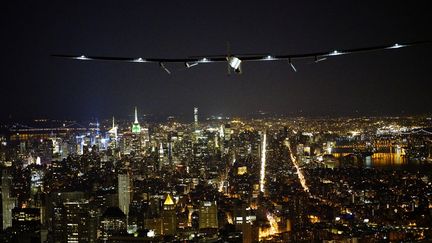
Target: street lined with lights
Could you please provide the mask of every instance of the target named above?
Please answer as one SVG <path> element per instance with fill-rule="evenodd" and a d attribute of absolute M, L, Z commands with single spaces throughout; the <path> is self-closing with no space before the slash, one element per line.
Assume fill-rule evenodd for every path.
<path fill-rule="evenodd" d="M 264 131 L 263 137 L 261 155 L 261 161 L 260 178 L 260 191 L 264 193 L 265 191 L 265 175 L 266 157 L 267 143 L 266 138 L 266 134 Z"/>
<path fill-rule="evenodd" d="M 291 160 L 296 169 L 297 174 L 302 187 L 304 191 L 310 195 L 309 189 L 306 183 L 306 180 L 300 167 L 296 158 L 295 157 L 291 148 L 291 146 L 288 140 L 287 141 L 286 139 L 285 144 L 289 151 L 290 157 Z"/>

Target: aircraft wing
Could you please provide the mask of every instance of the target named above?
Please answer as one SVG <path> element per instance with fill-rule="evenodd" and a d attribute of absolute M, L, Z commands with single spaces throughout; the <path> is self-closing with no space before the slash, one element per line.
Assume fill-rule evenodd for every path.
<path fill-rule="evenodd" d="M 157 63 L 166 71 L 170 73 L 164 64 L 169 63 L 184 63 L 187 68 L 203 63 L 228 62 L 229 67 L 240 73 L 241 64 L 242 62 L 255 61 L 288 61 L 296 72 L 296 68 L 291 64 L 293 60 L 312 58 L 317 62 L 321 61 L 334 56 L 345 55 L 351 54 L 387 50 L 396 49 L 408 47 L 416 45 L 427 44 L 431 44 L 431 41 L 419 41 L 417 42 L 403 43 L 359 48 L 325 51 L 321 52 L 278 55 L 264 54 L 241 54 L 200 56 L 181 58 L 168 58 L 136 57 L 119 57 L 76 55 L 52 54 L 53 57 L 63 58 L 87 61 L 110 61 L 136 63 Z"/>

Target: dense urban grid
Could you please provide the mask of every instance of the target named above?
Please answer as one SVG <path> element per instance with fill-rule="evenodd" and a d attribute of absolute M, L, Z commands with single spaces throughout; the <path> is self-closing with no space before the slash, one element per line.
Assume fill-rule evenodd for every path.
<path fill-rule="evenodd" d="M 6 122 L 0 127 L 1 194 L 1 242 L 259 242 L 297 242 L 301 241 L 340 242 L 425 241 L 432 238 L 432 118 L 427 116 L 409 117 L 311 118 L 285 118 L 273 117 L 251 118 L 234 118 L 221 116 L 199 117 L 198 108 L 194 108 L 192 122 L 182 122 L 171 116 L 164 122 L 153 122 L 138 114 L 136 107 L 133 119 L 82 122 L 41 119 L 28 122 Z"/>

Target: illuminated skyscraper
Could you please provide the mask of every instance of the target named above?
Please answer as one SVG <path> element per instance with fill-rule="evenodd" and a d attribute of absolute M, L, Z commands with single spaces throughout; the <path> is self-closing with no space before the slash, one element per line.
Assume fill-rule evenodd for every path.
<path fill-rule="evenodd" d="M 72 192 L 56 193 L 50 196 L 48 200 L 51 205 L 49 211 L 52 228 L 52 235 L 53 239 L 49 242 L 66 242 L 70 243 L 87 242 L 95 242 L 89 239 L 95 239 L 95 235 L 93 237 L 89 234 L 92 230 L 91 220 L 93 220 L 89 213 L 90 210 L 89 205 L 89 201 L 86 194 L 83 192 L 76 191 Z"/>
<path fill-rule="evenodd" d="M 129 205 L 131 201 L 131 192 L 132 194 L 130 176 L 127 174 L 119 174 L 118 177 L 118 191 L 119 207 L 123 212 L 123 213 L 127 216 L 129 212 Z"/>
<path fill-rule="evenodd" d="M 87 242 L 89 241 L 89 233 L 88 235 L 89 228 L 87 224 L 88 214 L 88 209 L 89 201 L 85 199 L 79 199 L 81 200 L 67 201 L 63 203 L 65 215 L 64 219 L 63 224 L 66 230 L 66 242 L 70 243 Z"/>
<path fill-rule="evenodd" d="M 159 151 L 159 170 L 163 169 L 162 168 L 162 166 L 166 166 L 168 162 L 167 157 L 165 155 L 163 145 L 161 141 Z"/>
<path fill-rule="evenodd" d="M 37 238 L 40 242 L 41 215 L 40 208 L 21 208 L 15 207 L 12 211 L 13 220 L 12 221 L 13 229 L 19 233 L 18 240 L 20 242 L 34 242 Z M 35 240 L 31 241 L 32 237 Z"/>
<path fill-rule="evenodd" d="M 103 242 L 107 241 L 110 236 L 114 235 L 118 235 L 126 233 L 127 226 L 125 214 L 117 207 L 109 207 L 104 213 L 101 218 L 100 224 L 101 226 L 101 234 L 100 238 Z"/>
<path fill-rule="evenodd" d="M 216 202 L 207 201 L 203 201 L 200 203 L 199 214 L 199 228 L 202 229 L 206 229 L 213 228 L 217 229 L 218 227 L 217 207 Z"/>
<path fill-rule="evenodd" d="M 139 122 L 138 123 L 137 107 L 135 107 L 135 118 L 134 122 L 132 126 L 132 133 L 139 133 L 141 132 L 141 128 Z"/>
<path fill-rule="evenodd" d="M 15 199 L 11 197 L 11 191 L 12 177 L 7 170 L 3 170 L 2 175 L 1 185 L 2 199 L 2 207 L 3 225 L 3 229 L 5 229 L 12 226 L 12 210 L 15 206 Z"/>
<path fill-rule="evenodd" d="M 195 130 L 198 129 L 198 108 L 196 107 L 194 107 L 194 126 Z"/>
<path fill-rule="evenodd" d="M 112 128 L 108 131 L 109 135 L 110 142 L 109 140 L 110 145 L 108 145 L 112 148 L 116 148 L 117 146 L 118 133 L 118 128 L 115 124 L 115 121 L 113 116 L 112 123 Z"/>
<path fill-rule="evenodd" d="M 163 208 L 162 216 L 163 224 L 163 235 L 174 235 L 176 230 L 177 224 L 175 206 L 175 204 L 170 195 L 168 194 L 164 203 Z"/>

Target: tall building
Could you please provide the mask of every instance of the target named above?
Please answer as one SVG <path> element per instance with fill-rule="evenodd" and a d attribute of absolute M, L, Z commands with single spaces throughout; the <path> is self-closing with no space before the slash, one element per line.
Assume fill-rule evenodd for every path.
<path fill-rule="evenodd" d="M 125 234 L 126 232 L 127 227 L 126 222 L 126 217 L 124 213 L 117 207 L 109 207 L 104 213 L 101 218 L 100 225 L 101 234 L 100 238 L 103 242 L 104 241 L 108 240 L 110 236 Z"/>
<path fill-rule="evenodd" d="M 14 231 L 18 232 L 17 240 L 20 242 L 32 242 L 41 241 L 40 237 L 41 221 L 41 210 L 38 208 L 19 208 L 15 207 L 12 211 L 12 226 Z"/>
<path fill-rule="evenodd" d="M 49 215 L 51 223 L 51 228 L 53 233 L 52 236 L 52 242 L 57 243 L 64 242 L 66 238 L 65 234 L 65 230 L 63 226 L 64 218 L 64 210 L 63 203 L 61 198 L 59 194 L 55 194 L 51 195 L 48 201 L 50 204 L 50 209 L 49 211 L 50 215 Z"/>
<path fill-rule="evenodd" d="M 131 201 L 132 186 L 129 174 L 119 174 L 118 177 L 118 197 L 119 207 L 127 217 L 129 212 L 129 205 Z"/>
<path fill-rule="evenodd" d="M 174 235 L 177 227 L 176 213 L 175 208 L 175 204 L 170 195 L 168 194 L 164 203 L 163 208 L 162 216 L 163 224 L 163 235 Z"/>
<path fill-rule="evenodd" d="M 132 133 L 139 133 L 141 132 L 141 128 L 139 123 L 138 120 L 137 107 L 135 107 L 135 119 L 133 124 L 132 125 Z"/>
<path fill-rule="evenodd" d="M 52 231 L 50 242 L 61 243 L 66 242 L 71 243 L 88 242 L 92 242 L 90 239 L 89 233 L 91 226 L 89 223 L 89 201 L 86 193 L 78 191 L 73 192 L 51 193 L 47 199 L 48 207 L 48 223 L 51 233 Z"/>
<path fill-rule="evenodd" d="M 218 226 L 217 206 L 216 202 L 207 201 L 203 201 L 200 203 L 199 214 L 199 229 L 209 229 L 213 228 L 217 230 Z"/>
<path fill-rule="evenodd" d="M 118 147 L 117 146 L 118 134 L 118 126 L 115 125 L 115 120 L 113 116 L 112 123 L 112 128 L 108 131 L 109 137 L 109 147 L 114 148 Z"/>
<path fill-rule="evenodd" d="M 235 227 L 237 230 L 242 232 L 243 238 L 243 243 L 258 242 L 258 233 L 259 231 L 254 223 L 256 220 L 256 216 L 254 211 L 249 209 L 249 205 L 244 204 L 242 205 L 234 208 L 233 213 L 234 223 Z"/>
<path fill-rule="evenodd" d="M 87 219 L 88 219 L 89 201 L 85 199 L 79 199 L 81 200 L 67 201 L 63 203 L 65 216 L 63 225 L 65 226 L 66 232 L 66 242 L 70 243 L 89 242 L 89 233 L 88 235 L 89 228 Z"/>
<path fill-rule="evenodd" d="M 194 124 L 196 130 L 198 127 L 198 108 L 196 107 L 194 107 Z"/>
<path fill-rule="evenodd" d="M 8 171 L 3 169 L 2 174 L 2 189 L 2 203 L 3 229 L 5 229 L 9 227 L 12 227 L 12 210 L 15 206 L 15 199 L 11 197 L 11 193 L 12 177 Z"/>
<path fill-rule="evenodd" d="M 163 166 L 167 166 L 169 161 L 166 155 L 165 154 L 163 146 L 163 145 L 162 141 L 160 144 L 159 151 L 159 170 L 161 170 Z"/>

